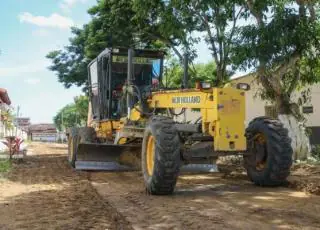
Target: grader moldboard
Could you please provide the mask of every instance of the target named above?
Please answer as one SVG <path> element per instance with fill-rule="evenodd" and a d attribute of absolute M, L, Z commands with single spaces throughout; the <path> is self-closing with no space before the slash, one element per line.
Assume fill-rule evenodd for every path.
<path fill-rule="evenodd" d="M 249 177 L 255 184 L 263 186 L 275 186 L 283 184 L 288 176 L 292 162 L 292 152 L 290 139 L 287 131 L 279 121 L 268 117 L 256 117 L 245 129 L 245 91 L 249 89 L 249 85 L 240 83 L 234 86 L 212 87 L 210 83 L 204 82 L 197 83 L 195 88 L 168 89 L 162 85 L 163 66 L 165 53 L 160 51 L 116 48 L 107 48 L 95 59 L 88 65 L 90 98 L 87 127 L 73 128 L 68 131 L 68 160 L 73 167 L 80 170 L 115 170 L 142 169 L 146 189 L 150 194 L 159 195 L 164 195 L 173 193 L 179 173 L 183 167 L 198 165 L 206 165 L 208 170 L 215 171 L 215 161 L 219 156 L 236 155 L 243 155 L 245 167 Z M 175 117 L 182 114 L 188 109 L 197 109 L 200 113 L 200 118 L 193 122 L 186 122 L 185 119 L 179 120 Z M 187 85 L 187 58 L 185 62 L 184 87 Z"/>

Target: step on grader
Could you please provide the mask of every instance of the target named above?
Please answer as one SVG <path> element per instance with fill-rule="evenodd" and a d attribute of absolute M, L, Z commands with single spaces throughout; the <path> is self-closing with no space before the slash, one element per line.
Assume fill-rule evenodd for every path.
<path fill-rule="evenodd" d="M 89 101 L 88 123 L 86 127 L 72 128 L 68 131 L 68 160 L 73 167 L 79 170 L 122 170 L 141 169 L 147 191 L 151 194 L 158 195 L 172 194 L 175 188 L 178 176 L 182 169 L 204 164 L 207 170 L 216 171 L 215 162 L 219 156 L 236 155 L 243 155 L 244 163 L 248 176 L 253 183 L 262 186 L 276 186 L 284 183 L 289 174 L 292 161 L 292 153 L 291 142 L 287 131 L 279 121 L 268 117 L 258 117 L 252 120 L 246 128 L 245 121 L 245 92 L 250 88 L 248 84 L 240 83 L 223 87 L 212 87 L 211 82 L 199 82 L 192 88 L 187 87 L 188 78 L 187 69 L 188 62 L 186 58 L 184 66 L 185 72 L 183 78 L 184 87 L 177 89 L 168 89 L 162 84 L 163 68 L 165 53 L 161 51 L 115 48 L 107 48 L 102 52 L 88 65 L 89 87 L 90 103 Z M 193 122 L 186 121 L 186 119 L 176 119 L 180 115 L 185 114 L 187 110 L 198 110 L 200 117 Z"/>

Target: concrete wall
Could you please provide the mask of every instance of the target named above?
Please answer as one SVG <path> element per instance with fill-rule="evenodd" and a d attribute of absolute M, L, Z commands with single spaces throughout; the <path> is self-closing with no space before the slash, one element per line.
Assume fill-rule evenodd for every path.
<path fill-rule="evenodd" d="M 246 102 L 246 118 L 245 122 L 246 126 L 248 125 L 250 121 L 259 116 L 264 116 L 265 114 L 265 107 L 266 105 L 270 105 L 270 103 L 261 100 L 257 95 L 259 88 L 254 82 L 254 81 L 253 77 L 249 76 L 244 78 L 238 79 L 233 81 L 233 83 L 245 83 L 249 84 L 251 88 L 250 90 L 245 92 Z"/>
<path fill-rule="evenodd" d="M 307 119 L 307 126 L 315 127 L 316 126 L 320 126 L 320 84 L 317 84 L 310 87 L 312 93 L 311 94 L 311 102 L 305 105 L 308 105 L 313 106 L 313 113 L 311 114 L 305 114 L 305 115 Z"/>
<path fill-rule="evenodd" d="M 260 87 L 256 83 L 252 75 L 244 78 L 236 79 L 232 82 L 236 83 L 241 82 L 250 84 L 251 90 L 246 92 L 246 123 L 250 122 L 253 119 L 258 116 L 262 116 L 266 115 L 265 112 L 265 106 L 272 104 L 262 100 L 256 95 Z M 318 84 L 308 87 L 311 91 L 311 102 L 304 105 L 305 106 L 313 106 L 313 114 L 304 114 L 307 120 L 306 126 L 311 127 L 320 126 L 320 84 Z M 298 98 L 301 94 L 300 92 L 296 92 L 293 96 L 294 100 Z M 300 109 L 302 110 L 302 106 Z"/>
<path fill-rule="evenodd" d="M 12 129 L 6 129 L 5 125 L 0 120 L 0 138 L 3 138 L 5 136 L 17 136 L 24 139 L 27 139 L 27 132 L 26 132 L 19 128 L 18 129 L 15 127 Z"/>
<path fill-rule="evenodd" d="M 38 132 L 34 132 L 33 134 L 32 132 L 31 140 L 33 141 L 50 142 L 56 142 L 57 140 L 57 134 L 55 133 L 46 133 Z"/>
<path fill-rule="evenodd" d="M 60 142 L 67 142 L 67 137 L 65 132 L 58 132 L 57 135 L 57 141 Z"/>
<path fill-rule="evenodd" d="M 197 111 L 193 111 L 190 109 L 186 109 L 185 114 L 185 115 L 183 114 L 179 116 L 175 116 L 174 119 L 175 120 L 179 122 L 186 122 L 184 121 L 194 123 L 195 121 L 201 117 L 201 113 Z M 173 112 L 176 114 L 179 114 L 181 111 L 181 109 L 177 109 Z"/>

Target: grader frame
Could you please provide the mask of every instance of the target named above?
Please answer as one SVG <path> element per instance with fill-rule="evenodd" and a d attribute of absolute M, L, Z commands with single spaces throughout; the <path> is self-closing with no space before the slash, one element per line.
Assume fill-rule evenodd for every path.
<path fill-rule="evenodd" d="M 197 84 L 196 88 L 172 89 L 167 89 L 159 85 L 153 86 L 154 80 L 160 84 L 162 79 L 164 53 L 157 51 L 114 49 L 107 49 L 88 65 L 90 89 L 90 107 L 88 123 L 88 127 L 74 128 L 69 132 L 69 161 L 73 167 L 84 169 L 93 169 L 87 166 L 85 162 L 109 162 L 108 169 L 112 170 L 120 166 L 122 169 L 133 168 L 141 168 L 143 172 L 145 185 L 150 194 L 170 194 L 174 191 L 178 175 L 183 165 L 198 164 L 214 165 L 217 156 L 226 155 L 244 155 L 244 162 L 250 179 L 255 183 L 261 185 L 278 185 L 284 182 L 289 173 L 292 162 L 292 151 L 287 132 L 279 121 L 266 117 L 260 117 L 253 120 L 246 129 L 245 124 L 245 91 L 250 88 L 245 84 L 239 84 L 235 86 L 213 87 L 207 82 Z M 196 109 L 200 111 L 201 118 L 193 123 L 179 122 L 172 118 L 177 110 Z M 156 59 L 158 70 L 156 75 L 154 68 Z M 91 70 L 94 63 L 97 65 L 96 72 Z M 121 84 L 120 89 L 115 82 Z"/>

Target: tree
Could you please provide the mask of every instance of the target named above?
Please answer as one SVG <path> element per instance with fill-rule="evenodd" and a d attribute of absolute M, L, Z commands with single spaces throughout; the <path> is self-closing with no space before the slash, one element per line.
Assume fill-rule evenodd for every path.
<path fill-rule="evenodd" d="M 197 1 L 183 0 L 153 1 L 155 0 L 134 0 L 135 11 L 137 12 L 135 17 L 137 25 L 139 25 L 139 32 L 145 36 L 154 37 L 162 41 L 172 49 L 178 57 L 182 64 L 183 56 L 178 50 L 178 46 L 188 53 L 190 59 L 193 60 L 197 55 L 194 50 L 193 45 L 199 41 L 199 36 L 194 36 L 195 32 L 204 34 L 208 47 L 212 52 L 213 59 L 217 68 L 217 85 L 223 85 L 230 77 L 228 69 L 230 65 L 230 56 L 233 46 L 235 32 L 237 28 L 237 23 L 244 11 L 244 7 L 240 5 L 243 2 L 239 0 L 236 1 L 232 0 L 227 1 L 221 0 L 216 1 L 206 0 Z"/>
<path fill-rule="evenodd" d="M 81 119 L 82 120 L 86 121 L 88 114 L 88 110 L 89 98 L 87 96 L 81 95 L 77 97 L 75 97 L 74 102 L 75 108 L 76 108 L 79 115 Z"/>
<path fill-rule="evenodd" d="M 98 0 L 96 5 L 88 10 L 92 20 L 81 28 L 72 28 L 73 37 L 69 40 L 70 44 L 66 46 L 63 50 L 58 50 L 50 52 L 46 57 L 51 60 L 52 64 L 49 69 L 57 73 L 58 79 L 67 89 L 73 85 L 82 86 L 86 89 L 88 81 L 87 67 L 88 63 L 98 55 L 101 51 L 107 47 L 141 47 L 145 48 L 152 47 L 154 42 L 155 46 L 160 47 L 161 45 L 156 43 L 155 39 L 149 40 L 146 38 L 139 37 L 136 33 L 136 25 L 133 21 L 134 15 L 132 1 L 122 0 Z M 145 39 L 142 43 L 141 39 Z"/>
<path fill-rule="evenodd" d="M 71 31 L 74 37 L 70 39 L 70 45 L 66 46 L 64 50 L 58 50 L 50 52 L 46 57 L 52 60 L 52 65 L 48 68 L 52 71 L 57 73 L 58 81 L 62 83 L 66 88 L 70 88 L 72 85 L 81 86 L 86 86 L 88 77 L 87 72 L 87 65 L 89 61 L 85 56 L 85 44 L 87 40 L 88 36 L 88 26 L 84 24 L 83 29 L 74 28 L 73 27 Z"/>
<path fill-rule="evenodd" d="M 292 99 L 293 92 L 300 87 L 319 81 L 316 68 L 319 64 L 319 37 L 320 31 L 318 11 L 319 5 L 315 0 L 215 0 L 165 0 L 98 0 L 96 5 L 87 11 L 92 17 L 91 21 L 80 29 L 73 29 L 74 36 L 70 41 L 70 45 L 63 50 L 51 52 L 47 57 L 52 60 L 51 70 L 57 72 L 59 79 L 67 88 L 74 84 L 84 86 L 87 82 L 86 65 L 103 49 L 108 46 L 117 46 L 139 48 L 164 47 L 173 51 L 178 57 L 173 69 L 176 75 L 182 74 L 180 66 L 184 58 L 182 52 L 187 53 L 191 61 L 197 56 L 193 45 L 200 40 L 195 34 L 204 34 L 207 45 L 212 52 L 212 58 L 215 64 L 217 85 L 223 85 L 228 79 L 230 75 L 230 67 L 249 69 L 254 69 L 257 73 L 257 80 L 263 87 L 262 98 L 274 101 L 279 111 L 279 118 L 288 128 L 296 154 L 305 153 L 310 149 L 302 147 L 308 143 L 306 138 L 298 124 L 302 117 Z M 190 65 L 190 76 L 196 76 L 195 69 Z M 300 130 L 299 135 L 294 135 L 295 130 Z M 244 22 L 240 26 L 239 19 Z"/>
<path fill-rule="evenodd" d="M 217 71 L 215 63 L 212 61 L 205 63 L 199 63 L 189 67 L 193 69 L 189 76 L 189 85 L 194 86 L 196 81 L 204 81 L 212 83 L 215 82 L 217 75 Z M 166 66 L 166 70 L 164 74 L 163 85 L 164 85 L 169 88 L 179 88 L 181 85 L 184 72 L 183 68 L 179 63 L 178 59 L 176 58 L 171 58 Z"/>
<path fill-rule="evenodd" d="M 99 54 L 105 47 L 114 46 L 141 48 L 160 48 L 172 50 L 178 58 L 181 66 L 184 59 L 183 52 L 188 54 L 190 62 L 197 56 L 193 45 L 199 41 L 199 36 L 194 36 L 194 32 L 205 33 L 208 48 L 212 50 L 212 54 L 217 68 L 217 81 L 220 85 L 229 78 L 227 68 L 230 64 L 230 55 L 233 45 L 233 40 L 238 21 L 244 9 L 238 4 L 241 0 L 217 1 L 201 0 L 203 1 L 178 0 L 159 1 L 149 0 L 99 0 L 95 6 L 87 11 L 92 17 L 91 21 L 80 29 L 73 28 L 72 32 L 74 36 L 70 41 L 70 45 L 66 46 L 64 50 L 54 51 L 46 55 L 52 62 L 51 70 L 57 72 L 59 81 L 63 83 L 67 88 L 74 84 L 78 86 L 86 85 L 87 81 L 86 67 L 89 62 Z M 189 68 L 191 74 L 194 68 Z M 231 24 L 230 28 L 227 26 Z"/>
<path fill-rule="evenodd" d="M 289 135 L 292 139 L 292 144 L 295 158 L 305 159 L 310 150 L 308 138 L 299 123 L 303 117 L 297 108 L 297 103 L 292 101 L 292 94 L 300 87 L 320 81 L 320 77 L 316 67 L 320 64 L 319 58 L 320 48 L 320 29 L 319 18 L 315 10 L 319 4 L 314 1 L 309 1 L 299 0 L 293 1 L 285 0 L 281 1 L 269 0 L 262 1 L 246 0 L 246 11 L 245 18 L 254 20 L 239 29 L 238 46 L 235 48 L 233 61 L 245 69 L 253 68 L 257 73 L 257 82 L 262 85 L 263 89 L 260 95 L 264 99 L 272 101 L 276 106 L 279 113 L 279 118 L 289 130 Z"/>
<path fill-rule="evenodd" d="M 82 95 L 74 98 L 74 103 L 69 104 L 62 108 L 56 115 L 53 119 L 54 123 L 60 132 L 66 128 L 81 126 L 85 125 L 87 121 L 88 113 L 88 97 Z"/>
<path fill-rule="evenodd" d="M 2 121 L 5 129 L 5 135 L 7 135 L 8 130 L 9 132 L 13 130 L 14 127 L 13 122 L 15 117 L 12 111 L 13 110 L 7 109 L 9 110 L 0 110 L 1 113 L 0 118 L 1 116 L 0 121 Z"/>
<path fill-rule="evenodd" d="M 227 68 L 230 64 L 230 56 L 234 43 L 234 38 L 235 32 L 238 28 L 237 23 L 244 10 L 243 6 L 239 5 L 242 1 L 236 0 L 238 1 L 230 0 L 229 1 L 221 0 L 213 1 L 209 0 L 205 0 L 201 1 L 188 1 L 188 4 L 181 3 L 181 7 L 185 14 L 192 14 L 196 23 L 195 31 L 201 32 L 205 34 L 205 40 L 212 53 L 213 59 L 217 68 L 217 86 L 222 85 L 226 83 L 230 76 L 230 69 L 228 72 Z"/>

